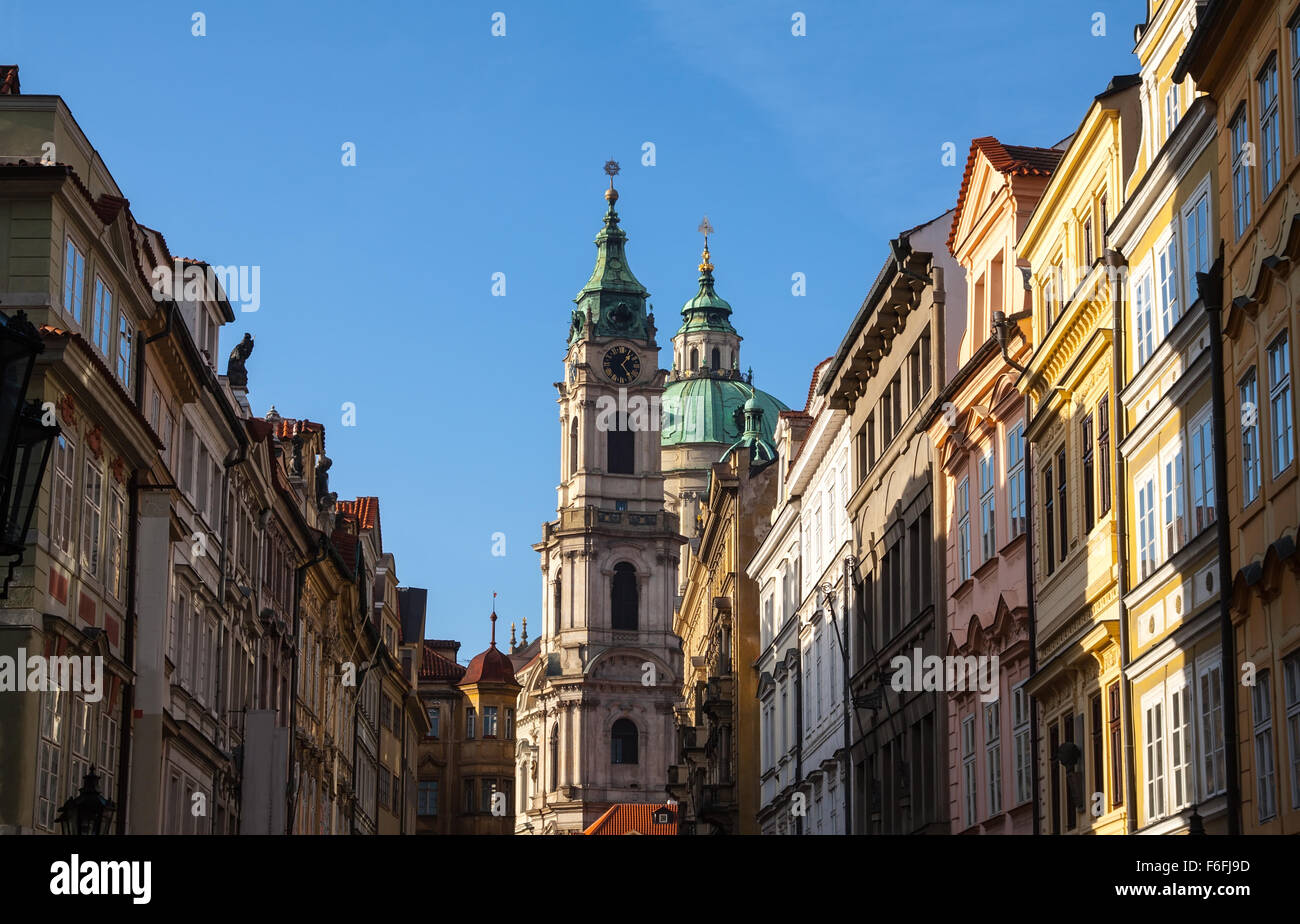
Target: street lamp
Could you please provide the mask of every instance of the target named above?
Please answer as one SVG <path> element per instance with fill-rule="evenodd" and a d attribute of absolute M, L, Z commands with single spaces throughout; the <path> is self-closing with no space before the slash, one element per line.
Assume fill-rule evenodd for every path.
<path fill-rule="evenodd" d="M 54 439 L 59 432 L 58 424 L 44 425 L 40 403 L 34 401 L 23 404 L 37 356 L 44 348 L 39 332 L 26 318 L 25 312 L 19 311 L 12 316 L 0 315 L 0 556 L 13 556 L 0 591 L 0 599 L 5 598 L 15 569 L 21 561 L 40 486 Z"/>
<path fill-rule="evenodd" d="M 117 806 L 113 801 L 105 798 L 98 790 L 99 777 L 93 765 L 85 776 L 80 793 L 65 802 L 56 818 L 64 834 L 99 835 L 108 833 Z"/>

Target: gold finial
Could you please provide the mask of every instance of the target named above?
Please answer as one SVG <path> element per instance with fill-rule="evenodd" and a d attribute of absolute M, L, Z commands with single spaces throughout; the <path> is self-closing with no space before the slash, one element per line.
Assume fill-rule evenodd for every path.
<path fill-rule="evenodd" d="M 701 261 L 699 268 L 699 272 L 711 272 L 714 268 L 710 260 L 710 254 L 708 246 L 708 235 L 714 231 L 714 230 L 705 214 L 697 230 L 704 235 L 704 246 Z"/>
<path fill-rule="evenodd" d="M 620 171 L 619 165 L 615 160 L 611 159 L 605 163 L 603 170 L 610 177 L 610 184 L 609 188 L 605 193 L 606 200 L 612 203 L 618 200 L 618 193 L 613 184 L 613 179 Z"/>

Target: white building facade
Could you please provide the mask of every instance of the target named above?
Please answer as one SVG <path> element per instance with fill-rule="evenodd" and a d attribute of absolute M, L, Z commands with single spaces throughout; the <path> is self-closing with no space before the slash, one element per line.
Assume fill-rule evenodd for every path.
<path fill-rule="evenodd" d="M 805 411 L 783 413 L 776 432 L 780 484 L 772 530 L 747 568 L 760 587 L 760 624 L 759 695 L 762 775 L 760 825 L 764 834 L 846 834 L 844 670 L 847 647 L 845 560 L 851 549 L 851 527 L 844 507 L 849 483 L 849 427 L 844 411 L 827 407 L 824 397 L 811 398 Z M 827 365 L 823 362 L 814 374 L 814 383 Z"/>

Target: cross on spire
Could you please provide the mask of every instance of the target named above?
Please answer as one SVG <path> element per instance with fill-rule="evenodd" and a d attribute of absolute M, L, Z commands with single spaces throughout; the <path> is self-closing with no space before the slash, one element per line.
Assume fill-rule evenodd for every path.
<path fill-rule="evenodd" d="M 708 235 L 714 232 L 706 214 L 696 230 L 704 235 L 704 246 L 700 265 L 699 266 L 700 273 L 711 272 L 714 268 L 711 262 L 708 244 Z"/>

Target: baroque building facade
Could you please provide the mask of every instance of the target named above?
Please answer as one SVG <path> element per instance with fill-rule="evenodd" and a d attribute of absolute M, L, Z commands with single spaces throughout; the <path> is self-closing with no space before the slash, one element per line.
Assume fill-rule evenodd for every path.
<path fill-rule="evenodd" d="M 873 834 L 948 832 L 947 762 L 943 757 L 947 736 L 946 691 L 911 681 L 927 657 L 941 657 L 948 643 L 946 626 L 936 510 L 942 509 L 942 482 L 935 479 L 932 453 L 922 422 L 934 394 L 955 366 L 956 348 L 945 347 L 948 338 L 959 344 L 965 315 L 965 285 L 961 269 L 946 251 L 945 236 L 953 210 L 899 235 L 816 391 L 834 408 L 845 410 L 853 440 L 853 481 L 845 502 L 852 530 L 850 649 L 852 713 L 852 831 Z"/>
<path fill-rule="evenodd" d="M 1140 140 L 1139 79 L 1129 75 L 1116 78 L 1093 102 L 1056 167 L 1018 244 L 1018 255 L 1032 266 L 1034 353 L 1018 386 L 1028 399 L 1026 430 L 1033 568 L 1035 634 L 1034 669 L 1027 688 L 1038 705 L 1040 725 L 1035 762 L 1039 769 L 1040 833 L 1124 833 L 1133 802 L 1129 690 L 1121 671 L 1128 632 L 1121 619 L 1119 575 L 1125 564 L 1123 506 L 1115 502 L 1115 457 L 1120 418 L 1116 396 L 1115 340 L 1122 337 L 1121 300 L 1113 266 L 1102 259 L 1102 230 L 1121 208 Z"/>
<path fill-rule="evenodd" d="M 1180 833 L 1198 825 L 1210 833 L 1229 833 L 1236 817 L 1228 792 L 1224 703 L 1230 701 L 1234 670 L 1222 644 L 1219 544 L 1222 523 L 1217 512 L 1212 342 L 1216 338 L 1198 286 L 1198 274 L 1209 274 L 1217 254 L 1217 152 L 1214 103 L 1186 75 L 1176 80 L 1172 74 L 1196 22 L 1197 3 L 1149 4 L 1147 21 L 1139 28 L 1135 51 L 1140 62 L 1141 137 L 1124 204 L 1106 231 L 1108 245 L 1125 271 L 1123 318 L 1114 353 L 1118 401 L 1117 481 L 1127 529 L 1121 600 L 1127 636 L 1123 670 L 1131 687 L 1128 737 L 1134 744 L 1134 802 L 1128 828 L 1141 833 Z"/>
<path fill-rule="evenodd" d="M 1034 813 L 1032 707 L 1025 685 L 1030 669 L 1030 618 L 1026 547 L 1028 510 L 1024 402 L 1014 386 L 1032 350 L 1026 261 L 1019 258 L 1016 243 L 1062 153 L 1059 149 L 1005 145 L 992 136 L 972 140 L 947 246 L 963 270 L 966 283 L 965 327 L 957 355 L 958 368 L 931 405 L 925 419 L 945 500 L 942 515 L 948 631 L 945 651 L 949 657 L 996 663 L 997 695 L 993 700 L 977 689 L 949 690 L 947 722 L 948 810 L 954 833 L 1032 833 Z"/>
<path fill-rule="evenodd" d="M 849 416 L 815 391 L 830 362 L 829 357 L 815 368 L 804 410 L 783 412 L 776 429 L 777 475 L 776 502 L 770 517 L 771 527 L 746 568 L 760 589 L 758 683 L 761 784 L 759 823 L 764 834 L 849 834 L 851 799 L 846 762 L 850 716 L 844 693 L 847 661 L 849 585 L 845 562 L 852 550 L 852 534 L 844 503 L 851 477 Z"/>
<path fill-rule="evenodd" d="M 756 701 L 758 677 L 754 667 L 759 642 L 758 587 L 743 569 L 770 527 L 769 516 L 775 501 L 775 449 L 762 435 L 762 408 L 753 396 L 743 406 L 745 425 L 740 438 L 711 469 L 708 492 L 682 601 L 674 615 L 674 630 L 681 640 L 684 668 L 677 711 L 677 759 L 669 769 L 668 793 L 678 802 L 680 832 L 686 834 L 758 834 L 759 782 L 759 734 Z"/>
<path fill-rule="evenodd" d="M 681 649 L 672 624 L 681 542 L 677 516 L 666 509 L 657 413 L 667 373 L 660 369 L 653 312 L 648 312 L 647 292 L 628 267 L 611 174 L 604 225 L 596 237 L 597 265 L 576 299 L 568 328 L 564 380 L 558 383 L 561 439 L 557 518 L 545 525 L 538 545 L 543 575 L 543 625 L 537 657 L 520 671 L 517 833 L 580 833 L 616 803 L 658 801 L 665 790 L 673 740 L 673 710 L 683 674 Z"/>
<path fill-rule="evenodd" d="M 248 399 L 249 335 L 233 350 L 225 375 L 217 371 L 220 329 L 236 319 L 219 273 L 203 261 L 173 256 L 162 234 L 138 222 L 112 176 L 59 96 L 21 94 L 16 67 L 0 67 L 1 150 L 0 191 L 0 303 L 27 312 L 45 343 L 28 391 L 58 427 L 21 566 L 13 570 L 0 613 L 0 652 L 103 658 L 102 682 L 0 695 L 7 744 L 0 752 L 0 832 L 55 832 L 59 808 L 94 767 L 100 792 L 115 802 L 118 833 L 342 833 L 356 829 L 357 807 L 369 797 L 354 779 L 353 724 L 362 696 L 343 679 L 345 664 L 376 664 L 381 622 L 369 612 L 366 585 L 376 573 L 343 560 L 320 425 L 253 415 Z M 368 673 L 372 689 L 401 674 L 396 657 Z M 405 735 L 423 734 L 424 713 L 411 705 Z M 414 791 L 414 746 L 403 769 Z M 393 827 L 413 829 L 413 811 Z"/>

